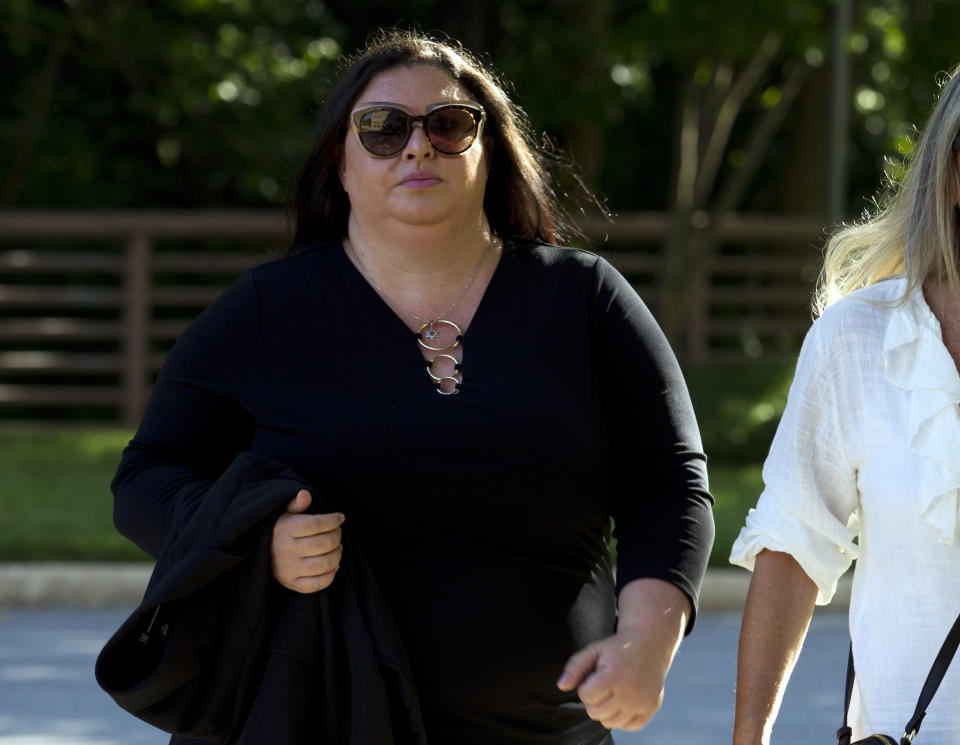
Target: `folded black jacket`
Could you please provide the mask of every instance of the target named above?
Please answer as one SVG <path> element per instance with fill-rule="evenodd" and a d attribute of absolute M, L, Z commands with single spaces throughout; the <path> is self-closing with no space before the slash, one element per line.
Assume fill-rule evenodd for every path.
<path fill-rule="evenodd" d="M 271 576 L 269 549 L 274 521 L 301 487 L 313 495 L 311 511 L 328 512 L 318 493 L 284 465 L 253 453 L 238 455 L 160 552 L 142 603 L 107 643 L 96 661 L 96 680 L 123 708 L 151 724 L 174 734 L 170 745 L 207 742 L 242 745 L 303 745 L 317 743 L 336 745 L 422 745 L 426 743 L 416 692 L 406 654 L 389 610 L 357 545 L 345 534 L 341 565 L 333 584 L 321 592 L 304 595 L 284 589 Z"/>

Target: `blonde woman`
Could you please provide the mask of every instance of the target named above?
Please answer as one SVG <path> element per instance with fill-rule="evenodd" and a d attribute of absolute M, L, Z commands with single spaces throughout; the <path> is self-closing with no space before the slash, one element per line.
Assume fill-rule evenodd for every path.
<path fill-rule="evenodd" d="M 731 562 L 753 571 L 740 638 L 734 744 L 769 743 L 778 708 L 816 604 L 828 604 L 842 575 L 856 558 L 849 621 L 857 672 L 849 716 L 854 741 L 875 733 L 899 734 L 910 718 L 929 668 L 960 608 L 960 279 L 958 275 L 958 221 L 960 217 L 960 67 L 945 77 L 939 100 L 915 146 L 902 183 L 892 189 L 882 208 L 860 224 L 844 227 L 830 240 L 816 303 L 820 315 L 804 342 L 784 415 L 763 468 L 765 488 L 732 550 Z M 955 659 L 929 709 L 918 742 L 928 745 L 960 742 L 960 663 Z M 835 683 L 839 714 L 843 680 Z"/>

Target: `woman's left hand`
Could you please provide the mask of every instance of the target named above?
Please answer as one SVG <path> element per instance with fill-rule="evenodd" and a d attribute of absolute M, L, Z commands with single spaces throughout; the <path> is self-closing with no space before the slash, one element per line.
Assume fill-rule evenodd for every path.
<path fill-rule="evenodd" d="M 645 726 L 660 707 L 663 697 L 664 682 L 672 654 L 667 653 L 641 630 L 621 627 L 616 634 L 589 645 L 570 658 L 558 683 L 559 689 L 567 691 L 578 686 L 578 695 L 585 705 L 588 716 L 609 728 L 636 730 Z"/>
<path fill-rule="evenodd" d="M 639 730 L 649 722 L 660 707 L 664 693 L 664 682 L 675 652 L 683 635 L 690 612 L 689 600 L 673 586 L 659 580 L 641 579 L 624 586 L 619 599 L 620 619 L 616 634 L 590 644 L 569 659 L 557 684 L 564 692 L 576 689 L 588 715 L 608 728 Z"/>

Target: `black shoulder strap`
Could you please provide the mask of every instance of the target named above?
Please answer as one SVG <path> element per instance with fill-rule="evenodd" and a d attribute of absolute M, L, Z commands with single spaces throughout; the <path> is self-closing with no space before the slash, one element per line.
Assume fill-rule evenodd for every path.
<path fill-rule="evenodd" d="M 919 730 L 927 709 L 941 682 L 960 644 L 960 615 L 958 615 L 939 651 L 925 681 L 912 717 L 905 727 L 901 745 L 908 745 Z M 838 745 L 849 745 L 852 734 L 851 729 L 848 725 L 848 714 L 855 675 L 853 652 L 851 643 L 849 653 L 846 679 L 843 724 L 837 731 Z"/>
<path fill-rule="evenodd" d="M 852 731 L 848 724 L 848 713 L 852 695 L 853 684 L 855 675 L 853 656 L 852 641 L 849 646 L 848 661 L 845 685 L 845 697 L 843 711 L 843 720 L 842 727 L 837 730 L 838 745 L 850 745 L 852 735 Z"/>
<path fill-rule="evenodd" d="M 960 615 L 958 615 L 943 644 L 929 672 L 920 694 L 916 708 L 912 717 L 905 727 L 905 736 L 912 740 L 913 736 L 919 731 L 920 725 L 926 713 L 926 709 L 936 692 L 960 644 Z"/>

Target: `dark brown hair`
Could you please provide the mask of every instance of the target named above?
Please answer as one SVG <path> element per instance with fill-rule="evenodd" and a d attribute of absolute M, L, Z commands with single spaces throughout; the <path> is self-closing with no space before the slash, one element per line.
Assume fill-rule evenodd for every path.
<path fill-rule="evenodd" d="M 347 133 L 350 112 L 358 97 L 376 75 L 391 68 L 427 65 L 444 71 L 460 84 L 486 110 L 485 136 L 491 137 L 494 144 L 484 203 L 485 214 L 492 228 L 502 236 L 556 243 L 566 236 L 560 219 L 550 172 L 550 156 L 539 150 L 532 140 L 525 115 L 507 96 L 495 75 L 457 43 L 439 40 L 419 32 L 403 30 L 380 31 L 357 55 L 346 61 L 346 69 L 321 111 L 313 147 L 299 175 L 293 202 L 294 231 L 291 251 L 315 242 L 341 240 L 346 234 L 350 204 L 338 177 L 338 154 Z"/>

